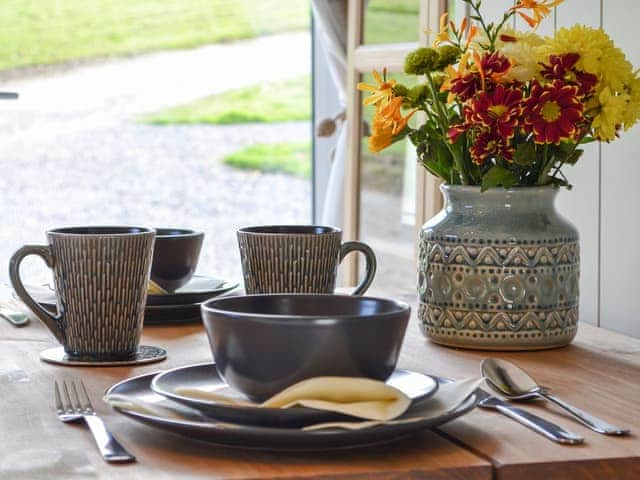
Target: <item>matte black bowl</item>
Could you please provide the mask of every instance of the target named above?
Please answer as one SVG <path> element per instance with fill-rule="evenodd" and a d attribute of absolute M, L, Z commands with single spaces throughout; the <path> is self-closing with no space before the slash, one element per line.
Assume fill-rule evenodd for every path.
<path fill-rule="evenodd" d="M 167 291 L 172 292 L 184 285 L 191 279 L 196 269 L 204 237 L 204 233 L 186 229 L 170 228 L 156 228 L 156 236 L 151 271 L 151 279 Z"/>
<path fill-rule="evenodd" d="M 303 379 L 320 376 L 354 376 L 386 380 L 395 368 L 410 314 L 410 307 L 405 303 L 379 298 L 324 294 L 271 294 L 232 297 L 213 299 L 202 305 L 202 316 L 218 371 L 229 385 L 256 401 L 262 401 Z"/>

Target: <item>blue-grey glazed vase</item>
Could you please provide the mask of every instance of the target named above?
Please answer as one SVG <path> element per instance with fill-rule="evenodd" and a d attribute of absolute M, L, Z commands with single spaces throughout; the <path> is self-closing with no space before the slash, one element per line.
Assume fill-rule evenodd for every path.
<path fill-rule="evenodd" d="M 530 350 L 560 347 L 569 344 L 577 332 L 579 284 L 579 241 L 577 229 L 556 211 L 554 203 L 558 190 L 554 187 L 524 187 L 508 189 L 497 188 L 481 192 L 479 187 L 443 185 L 444 209 L 424 225 L 419 235 L 418 284 L 420 303 L 418 314 L 422 331 L 431 341 L 448 346 L 492 350 Z"/>

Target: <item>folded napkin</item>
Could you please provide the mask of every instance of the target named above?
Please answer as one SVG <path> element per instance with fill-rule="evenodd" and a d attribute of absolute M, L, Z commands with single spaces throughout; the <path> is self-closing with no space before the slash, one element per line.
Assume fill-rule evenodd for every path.
<path fill-rule="evenodd" d="M 379 381 L 364 378 L 344 377 L 315 377 L 297 383 L 289 387 L 260 404 L 242 401 L 212 392 L 191 388 L 176 388 L 175 393 L 182 396 L 230 404 L 238 406 L 249 406 L 259 408 L 287 408 L 299 406 L 334 412 L 371 420 L 388 420 L 400 416 L 409 408 L 411 401 L 405 394 L 396 388 Z"/>
<path fill-rule="evenodd" d="M 165 295 L 169 293 L 163 288 L 155 282 L 153 280 L 149 279 L 147 293 L 153 295 Z"/>
<path fill-rule="evenodd" d="M 327 422 L 304 427 L 303 430 L 317 430 L 337 428 L 353 430 L 367 428 L 382 424 L 407 423 L 426 420 L 439 417 L 447 413 L 455 410 L 464 403 L 477 388 L 484 382 L 484 378 L 477 377 L 473 377 L 464 380 L 448 383 L 441 384 L 435 394 L 430 398 L 410 409 L 406 414 L 399 418 L 398 417 L 385 421 L 378 421 L 374 420 L 364 421 L 342 422 Z"/>
<path fill-rule="evenodd" d="M 483 382 L 483 378 L 473 378 L 441 385 L 434 396 L 409 409 L 411 402 L 402 392 L 381 382 L 359 378 L 337 377 L 319 377 L 301 382 L 285 390 L 259 405 L 229 399 L 232 404 L 247 404 L 255 407 L 286 408 L 297 405 L 323 409 L 367 419 L 366 421 L 329 422 L 303 427 L 305 431 L 340 428 L 345 429 L 360 429 L 373 427 L 381 424 L 414 422 L 438 417 L 459 407 L 477 388 Z M 179 412 L 171 408 L 150 403 L 125 395 L 112 395 L 103 398 L 107 403 L 116 408 L 159 417 L 184 419 Z M 190 392 L 198 392 L 199 398 L 219 401 L 223 396 L 200 390 L 189 389 Z M 352 381 L 350 386 L 343 380 Z"/>

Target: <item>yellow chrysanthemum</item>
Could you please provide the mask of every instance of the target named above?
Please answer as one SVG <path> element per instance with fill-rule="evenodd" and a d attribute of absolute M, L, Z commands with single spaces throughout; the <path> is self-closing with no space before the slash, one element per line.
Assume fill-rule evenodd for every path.
<path fill-rule="evenodd" d="M 496 41 L 496 48 L 510 60 L 512 67 L 504 76 L 505 80 L 515 80 L 523 82 L 539 77 L 541 57 L 539 47 L 544 44 L 544 39 L 540 36 L 533 32 L 520 32 L 508 27 L 502 29 Z"/>
<path fill-rule="evenodd" d="M 596 137 L 604 141 L 613 141 L 616 137 L 616 133 L 622 124 L 626 106 L 630 99 L 628 94 L 624 94 L 616 95 L 610 91 L 608 87 L 605 87 L 598 96 L 599 106 L 599 111 L 593 120 L 592 125 Z"/>
<path fill-rule="evenodd" d="M 640 78 L 635 78 L 630 86 L 629 95 L 629 100 L 627 105 L 625 108 L 623 116 L 624 129 L 625 131 L 632 127 L 637 122 L 640 117 Z"/>
<path fill-rule="evenodd" d="M 611 39 L 603 30 L 580 25 L 558 30 L 554 36 L 545 38 L 545 44 L 539 48 L 540 54 L 547 58 L 551 55 L 560 55 L 568 53 L 577 53 L 581 56 L 576 65 L 576 69 L 597 75 L 599 80 L 598 91 L 602 91 L 606 86 L 613 92 L 622 92 L 634 79 L 632 66 L 620 49 L 616 47 Z"/>

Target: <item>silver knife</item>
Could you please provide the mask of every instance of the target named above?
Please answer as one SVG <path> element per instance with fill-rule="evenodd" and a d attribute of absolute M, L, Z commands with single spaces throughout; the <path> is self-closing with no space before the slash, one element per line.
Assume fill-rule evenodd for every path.
<path fill-rule="evenodd" d="M 479 399 L 478 407 L 495 410 L 513 419 L 551 440 L 563 444 L 580 444 L 584 442 L 584 438 L 578 435 L 564 429 L 557 425 L 522 409 L 511 405 L 505 402 L 481 389 L 477 389 L 476 394 Z"/>
<path fill-rule="evenodd" d="M 0 318 L 3 318 L 9 322 L 13 325 L 17 327 L 21 327 L 26 326 L 29 322 L 29 318 L 26 314 L 8 308 L 0 304 Z"/>

